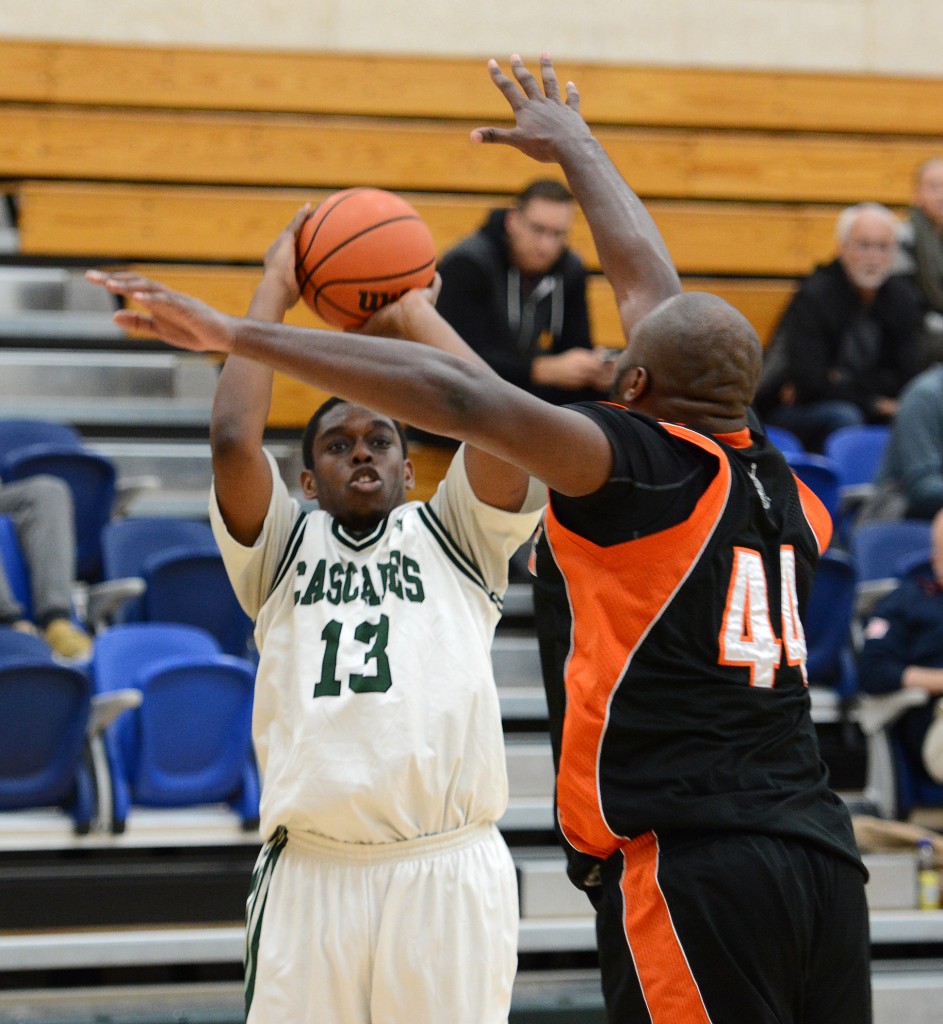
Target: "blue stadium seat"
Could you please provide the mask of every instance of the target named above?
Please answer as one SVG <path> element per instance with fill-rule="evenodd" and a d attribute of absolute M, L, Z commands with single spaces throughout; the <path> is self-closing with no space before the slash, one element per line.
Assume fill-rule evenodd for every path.
<path fill-rule="evenodd" d="M 97 693 L 129 687 L 142 691 L 143 699 L 139 709 L 122 717 L 107 734 L 106 743 L 113 781 L 113 830 L 123 832 L 131 806 L 176 807 L 228 803 L 248 830 L 258 823 L 259 780 L 251 742 L 251 717 L 255 669 L 251 663 L 221 653 L 218 642 L 204 630 L 176 623 L 131 623 L 110 627 L 97 636 L 91 671 Z"/>
<path fill-rule="evenodd" d="M 805 447 L 798 436 L 785 428 L 763 424 L 763 430 L 767 437 L 784 455 L 805 453 Z"/>
<path fill-rule="evenodd" d="M 57 664 L 48 658 L 0 660 L 0 796 L 0 809 L 5 811 L 59 807 L 71 816 L 76 834 L 88 833 L 95 814 L 95 789 L 92 776 L 85 763 L 84 753 L 91 706 L 91 685 L 87 675 L 78 669 Z"/>
<path fill-rule="evenodd" d="M 12 593 L 23 607 L 27 618 L 32 617 L 32 598 L 29 579 L 29 572 L 21 549 L 13 520 L 8 516 L 0 515 L 0 562 L 7 577 Z"/>
<path fill-rule="evenodd" d="M 839 490 L 840 486 L 838 470 L 834 463 L 823 456 L 806 453 L 784 453 L 787 461 L 796 476 L 806 484 L 819 498 L 825 506 L 837 526 L 838 521 L 840 498 Z"/>
<path fill-rule="evenodd" d="M 0 461 L 15 450 L 37 444 L 54 444 L 81 447 L 84 442 L 79 432 L 70 425 L 50 420 L 24 417 L 0 418 Z"/>
<path fill-rule="evenodd" d="M 107 522 L 102 532 L 103 579 L 114 580 L 136 577 L 143 580 L 145 563 L 150 557 L 178 548 L 216 551 L 216 544 L 208 521 L 176 517 L 133 517 Z M 138 597 L 123 606 L 115 618 L 115 622 L 128 622 L 145 621 L 144 599 Z"/>
<path fill-rule="evenodd" d="M 102 570 L 101 536 L 103 527 L 111 519 L 116 497 L 116 468 L 110 459 L 86 449 L 62 444 L 38 444 L 13 451 L 0 461 L 0 477 L 5 483 L 45 473 L 60 478 L 69 485 L 73 497 L 76 543 L 76 569 L 79 579 L 89 582 L 100 581 Z"/>
<path fill-rule="evenodd" d="M 810 685 L 824 685 L 835 691 L 844 701 L 856 695 L 857 685 L 852 637 L 852 628 L 856 589 L 856 577 L 851 557 L 837 550 L 828 550 L 819 560 L 803 623 L 807 646 L 807 672 Z"/>
<path fill-rule="evenodd" d="M 240 606 L 225 569 L 221 555 L 214 544 L 212 549 L 174 548 L 151 556 L 145 560 L 143 572 L 146 588 L 142 597 L 145 621 L 186 623 L 206 629 L 216 637 L 224 652 L 239 657 L 249 657 L 253 623 Z"/>

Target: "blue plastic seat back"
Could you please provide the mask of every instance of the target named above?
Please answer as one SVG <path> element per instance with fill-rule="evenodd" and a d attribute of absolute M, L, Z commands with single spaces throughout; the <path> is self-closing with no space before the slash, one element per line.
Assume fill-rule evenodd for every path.
<path fill-rule="evenodd" d="M 133 678 L 148 664 L 174 656 L 201 658 L 210 657 L 222 653 L 219 643 L 210 633 L 195 626 L 176 623 L 129 623 L 111 626 L 99 633 L 96 637 L 90 668 L 95 692 L 106 692 L 133 686 Z"/>
<path fill-rule="evenodd" d="M 72 493 L 75 527 L 77 575 L 81 580 L 98 581 L 101 577 L 102 563 L 101 535 L 105 525 L 111 518 L 116 492 L 116 468 L 111 460 L 90 450 L 55 444 L 39 444 L 11 452 L 0 464 L 0 476 L 7 482 L 42 474 L 58 477 L 67 483 Z"/>
<path fill-rule="evenodd" d="M 51 648 L 42 638 L 7 627 L 0 626 L 0 664 L 30 662 L 54 662 Z"/>
<path fill-rule="evenodd" d="M 251 750 L 251 727 L 254 668 L 246 661 L 224 655 L 198 659 L 177 657 L 158 661 L 142 668 L 134 684 L 143 691 L 144 699 L 137 716 L 136 728 L 126 735 L 122 753 L 128 770 L 133 802 L 153 806 L 182 806 L 226 802 L 241 788 Z"/>
<path fill-rule="evenodd" d="M 906 519 L 895 521 L 866 523 L 852 532 L 850 539 L 850 551 L 859 581 L 900 578 L 908 559 L 928 558 L 931 546 L 931 529 L 929 520 Z"/>
<path fill-rule="evenodd" d="M 807 671 L 809 683 L 829 686 L 843 697 L 850 697 L 857 689 L 851 634 L 857 580 L 851 558 L 843 552 L 828 550 L 819 560 L 803 622 L 807 646 Z"/>
<path fill-rule="evenodd" d="M 32 618 L 32 599 L 28 567 L 25 560 L 13 520 L 8 516 L 0 515 L 0 562 L 7 577 L 12 593 L 23 607 L 26 618 Z"/>
<path fill-rule="evenodd" d="M 763 429 L 767 437 L 784 455 L 793 454 L 805 454 L 804 444 L 798 436 L 785 428 L 764 424 Z"/>
<path fill-rule="evenodd" d="M 49 662 L 0 664 L 0 781 L 0 808 L 8 810 L 72 804 L 77 824 L 88 826 L 92 813 L 90 799 L 77 799 L 83 788 L 78 778 L 83 769 L 82 756 L 90 709 L 91 685 L 86 675 L 77 669 Z"/>
<path fill-rule="evenodd" d="M 143 576 L 147 584 L 143 598 L 146 621 L 181 622 L 199 626 L 211 632 L 218 640 L 224 652 L 239 657 L 246 655 L 253 624 L 240 606 L 228 577 L 219 550 L 173 549 L 146 559 Z"/>
<path fill-rule="evenodd" d="M 816 454 L 784 453 L 789 464 L 795 475 L 817 495 L 831 515 L 833 522 L 837 522 L 840 500 L 840 482 L 837 468 L 831 460 Z"/>
<path fill-rule="evenodd" d="M 84 442 L 79 432 L 69 424 L 49 420 L 23 417 L 0 418 L 0 461 L 15 450 L 38 444 L 51 444 L 81 447 Z"/>
<path fill-rule="evenodd" d="M 209 521 L 174 517 L 130 517 L 105 524 L 102 534 L 103 579 L 110 580 L 127 577 L 143 577 L 145 562 L 152 556 L 178 548 L 187 548 L 199 550 L 217 550 Z M 120 609 L 116 621 L 125 622 L 145 621 L 144 598 L 135 598 Z"/>
<path fill-rule="evenodd" d="M 828 436 L 823 447 L 823 454 L 834 462 L 838 469 L 841 487 L 873 483 L 890 434 L 890 426 L 876 424 L 841 428 Z"/>

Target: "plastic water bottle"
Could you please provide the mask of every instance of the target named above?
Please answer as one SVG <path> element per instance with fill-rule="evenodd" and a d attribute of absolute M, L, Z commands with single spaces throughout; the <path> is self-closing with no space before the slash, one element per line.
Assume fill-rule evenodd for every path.
<path fill-rule="evenodd" d="M 928 839 L 922 839 L 918 841 L 916 850 L 918 893 L 918 905 L 921 910 L 935 910 L 940 908 L 941 892 L 941 884 L 940 873 L 935 864 L 935 854 L 932 842 Z"/>

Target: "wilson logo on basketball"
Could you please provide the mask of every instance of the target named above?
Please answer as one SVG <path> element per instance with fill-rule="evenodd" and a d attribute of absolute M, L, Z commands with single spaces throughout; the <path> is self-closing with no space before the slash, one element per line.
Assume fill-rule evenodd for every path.
<path fill-rule="evenodd" d="M 370 315 L 386 305 L 396 301 L 409 289 L 405 289 L 396 292 L 376 291 L 369 291 L 363 290 L 359 291 L 359 310 Z"/>

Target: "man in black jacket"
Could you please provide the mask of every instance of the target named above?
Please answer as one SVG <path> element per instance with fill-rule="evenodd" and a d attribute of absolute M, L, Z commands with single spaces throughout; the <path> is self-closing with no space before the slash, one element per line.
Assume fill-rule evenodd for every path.
<path fill-rule="evenodd" d="M 513 209 L 494 209 L 478 232 L 464 239 L 442 257 L 439 266 L 443 286 L 436 306 L 443 317 L 502 378 L 554 404 L 599 398 L 610 389 L 613 363 L 592 347 L 586 297 L 586 270 L 580 258 L 566 246 L 575 211 L 572 194 L 560 181 L 539 178 L 521 192 Z"/>
<path fill-rule="evenodd" d="M 876 203 L 861 203 L 844 211 L 838 221 L 839 258 L 818 268 L 804 280 L 784 313 L 769 351 L 756 406 L 765 421 L 795 432 L 810 451 L 821 451 L 826 437 L 839 427 L 888 422 L 895 416 L 899 391 L 916 371 L 920 307 L 912 281 L 891 274 L 897 251 L 898 222 L 890 210 Z"/>

